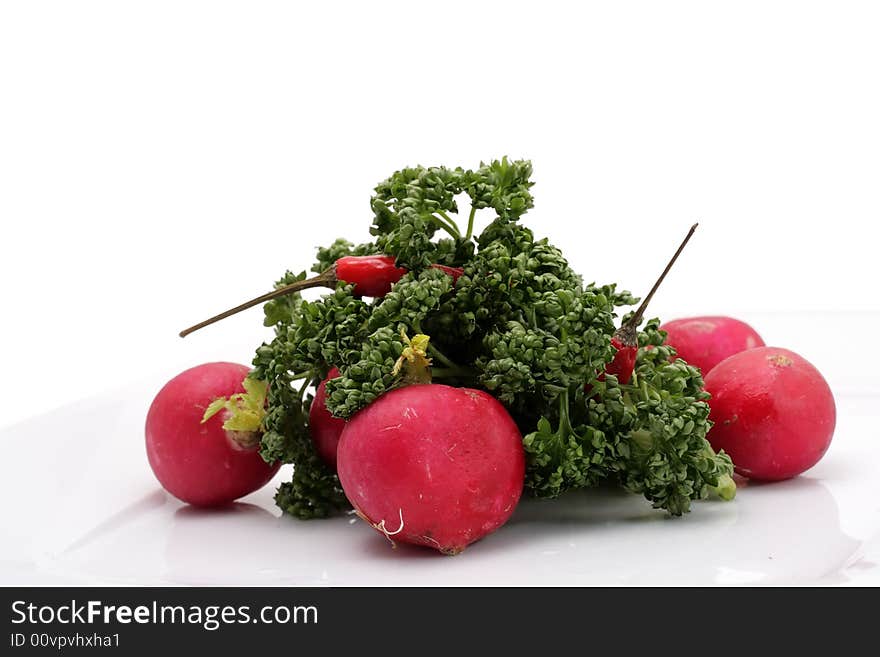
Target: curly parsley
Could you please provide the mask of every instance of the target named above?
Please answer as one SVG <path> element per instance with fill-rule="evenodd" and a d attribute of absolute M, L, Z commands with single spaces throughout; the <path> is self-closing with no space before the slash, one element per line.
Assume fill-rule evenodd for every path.
<path fill-rule="evenodd" d="M 281 486 L 275 499 L 283 510 L 302 518 L 325 516 L 348 506 L 336 475 L 319 458 L 309 436 L 308 417 L 312 389 L 334 365 L 342 374 L 327 384 L 327 407 L 338 417 L 349 417 L 400 382 L 393 368 L 406 347 L 400 332 L 428 333 L 435 380 L 485 389 L 506 406 L 521 428 L 527 459 L 526 489 L 534 495 L 552 497 L 568 490 L 613 481 L 676 516 L 688 511 L 692 500 L 705 498 L 712 490 L 728 499 L 734 490 L 730 458 L 714 452 L 705 438 L 710 425 L 700 372 L 674 356 L 656 319 L 648 322 L 638 336 L 641 344 L 632 381 L 624 386 L 613 376 L 598 378 L 615 353 L 610 341 L 618 322 L 618 309 L 636 301 L 613 285 L 586 285 L 557 248 L 519 222 L 533 205 L 531 163 L 503 158 L 473 169 L 416 166 L 398 171 L 374 188 L 372 243 L 357 245 L 341 239 L 319 250 L 313 272 L 323 272 L 342 256 L 384 253 L 410 270 L 384 297 L 367 302 L 355 297 L 346 283 L 317 301 L 307 302 L 296 293 L 265 305 L 265 324 L 275 328 L 275 340 L 258 348 L 251 376 L 269 384 L 261 452 L 266 460 L 295 464 L 292 481 Z M 474 235 L 474 218 L 478 211 L 492 212 L 493 219 L 479 236 Z M 462 267 L 463 273 L 456 281 L 430 264 Z M 470 201 L 469 215 L 458 219 L 458 201 L 464 196 Z M 283 285 L 306 276 L 288 272 L 277 284 Z"/>

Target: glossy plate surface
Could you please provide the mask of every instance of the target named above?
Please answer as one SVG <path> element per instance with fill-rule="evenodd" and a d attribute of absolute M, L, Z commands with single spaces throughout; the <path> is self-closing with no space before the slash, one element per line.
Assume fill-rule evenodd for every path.
<path fill-rule="evenodd" d="M 393 550 L 385 539 L 353 516 L 304 522 L 284 516 L 273 505 L 274 484 L 221 511 L 200 511 L 179 503 L 160 489 L 147 464 L 143 444 L 143 417 L 159 382 L 151 381 L 108 396 L 57 410 L 0 432 L 7 457 L 0 461 L 0 481 L 4 502 L 4 521 L 0 527 L 0 584 L 213 585 L 593 585 L 880 584 L 880 499 L 876 494 L 880 462 L 876 396 L 838 395 L 838 427 L 831 449 L 815 468 L 795 480 L 769 485 L 749 485 L 741 489 L 734 503 L 698 502 L 690 515 L 676 519 L 651 509 L 642 499 L 614 490 L 595 490 L 548 501 L 525 500 L 507 526 L 453 558 L 405 545 Z"/>

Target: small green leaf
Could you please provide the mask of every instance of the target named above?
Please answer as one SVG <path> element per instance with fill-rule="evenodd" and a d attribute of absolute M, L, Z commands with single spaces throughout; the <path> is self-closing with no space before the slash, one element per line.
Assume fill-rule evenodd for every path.
<path fill-rule="evenodd" d="M 214 400 L 209 404 L 205 411 L 201 421 L 202 424 L 206 423 L 209 419 L 215 415 L 221 410 L 225 408 L 227 403 L 226 399 L 221 397 Z"/>

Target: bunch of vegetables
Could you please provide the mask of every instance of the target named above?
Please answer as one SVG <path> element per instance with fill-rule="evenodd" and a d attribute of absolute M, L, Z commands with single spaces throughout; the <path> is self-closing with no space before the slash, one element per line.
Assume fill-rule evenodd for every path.
<path fill-rule="evenodd" d="M 283 510 L 299 518 L 323 517 L 352 508 L 387 537 L 454 553 L 505 523 L 523 493 L 546 498 L 608 481 L 647 498 L 654 507 L 679 516 L 712 492 L 727 500 L 735 493 L 731 458 L 709 445 L 710 409 L 700 369 L 676 356 L 656 318 L 641 324 L 645 304 L 619 322 L 620 311 L 637 300 L 612 284 L 585 283 L 553 244 L 537 237 L 521 220 L 533 205 L 530 162 L 502 159 L 473 168 L 417 167 L 400 170 L 377 186 L 371 201 L 373 241 L 355 245 L 341 238 L 318 251 L 313 277 L 288 271 L 271 292 L 181 332 L 186 334 L 253 305 L 264 303 L 265 325 L 274 327 L 275 339 L 259 347 L 244 384 L 232 390 L 226 382 L 203 403 L 200 430 L 259 437 L 258 441 L 227 440 L 228 451 L 258 453 L 267 468 L 293 463 L 292 479 L 279 487 L 275 500 Z M 330 292 L 312 302 L 302 298 L 301 289 L 326 286 Z M 490 214 L 487 227 L 475 236 L 476 213 Z M 457 222 L 459 198 L 469 199 L 469 214 Z M 262 484 L 250 474 L 254 489 Z"/>

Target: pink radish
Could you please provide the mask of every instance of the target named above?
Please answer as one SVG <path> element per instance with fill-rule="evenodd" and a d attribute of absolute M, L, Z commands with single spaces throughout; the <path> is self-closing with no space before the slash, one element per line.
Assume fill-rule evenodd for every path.
<path fill-rule="evenodd" d="M 710 372 L 712 368 L 727 357 L 746 350 L 764 346 L 764 342 L 761 337 L 751 326 L 735 318 L 723 316 L 699 316 L 668 321 L 659 327 L 668 333 L 666 343 L 674 347 L 679 357 L 700 369 L 704 376 Z"/>
<path fill-rule="evenodd" d="M 263 408 L 244 409 L 244 415 L 253 415 L 252 420 L 241 425 L 242 431 L 223 427 L 230 414 L 224 406 L 225 399 L 246 393 L 243 384 L 250 370 L 244 365 L 225 362 L 212 362 L 191 368 L 171 379 L 157 394 L 148 411 L 145 428 L 147 455 L 155 476 L 167 491 L 182 501 L 199 506 L 215 506 L 229 503 L 262 487 L 274 476 L 281 464 L 267 464 L 259 454 L 259 420 Z M 213 415 L 205 420 L 206 413 Z M 258 394 L 250 396 L 260 399 Z"/>
<path fill-rule="evenodd" d="M 521 495 L 524 483 L 525 459 L 521 433 L 501 403 L 485 392 L 436 384 L 415 384 L 388 392 L 359 412 L 347 423 L 340 440 L 338 454 L 338 473 L 345 494 L 358 512 L 374 527 L 392 540 L 432 547 L 446 554 L 456 554 L 473 542 L 498 529 L 512 514 Z"/>
<path fill-rule="evenodd" d="M 309 418 L 309 427 L 312 438 L 319 455 L 326 464 L 335 470 L 337 461 L 337 449 L 340 437 L 346 423 L 343 419 L 334 417 L 326 407 L 326 385 L 328 381 L 338 377 L 341 372 L 334 366 L 328 373 L 327 377 L 318 385 L 314 399 L 310 407 Z"/>
<path fill-rule="evenodd" d="M 796 353 L 776 347 L 761 347 L 734 354 L 714 367 L 705 378 L 705 388 L 712 396 L 710 418 L 714 424 L 707 437 L 716 451 L 723 449 L 731 458 L 738 473 L 751 479 L 772 481 L 785 479 L 798 475 L 817 463 L 829 447 L 835 427 L 836 409 L 833 395 L 826 381 L 815 367 Z"/>

